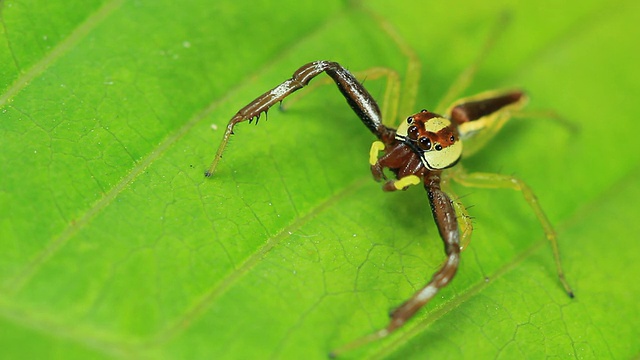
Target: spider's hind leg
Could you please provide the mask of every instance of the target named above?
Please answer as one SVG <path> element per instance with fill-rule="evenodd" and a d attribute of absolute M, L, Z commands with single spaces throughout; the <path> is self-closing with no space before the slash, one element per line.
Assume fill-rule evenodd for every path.
<path fill-rule="evenodd" d="M 451 172 L 452 178 L 457 182 L 465 186 L 469 187 L 493 189 L 511 189 L 519 191 L 533 211 L 542 227 L 546 237 L 552 248 L 554 259 L 559 280 L 569 297 L 574 298 L 573 290 L 565 278 L 560 257 L 556 232 L 539 203 L 537 198 L 529 186 L 521 180 L 515 176 L 491 173 L 468 173 L 461 168 Z"/>

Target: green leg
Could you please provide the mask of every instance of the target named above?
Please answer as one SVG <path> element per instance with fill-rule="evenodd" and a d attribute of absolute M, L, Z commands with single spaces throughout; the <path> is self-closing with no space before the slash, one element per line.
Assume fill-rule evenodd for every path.
<path fill-rule="evenodd" d="M 418 88 L 421 75 L 421 62 L 417 54 L 413 49 L 396 30 L 394 26 L 390 23 L 382 16 L 374 12 L 363 6 L 362 10 L 375 21 L 381 30 L 385 32 L 403 54 L 407 60 L 407 65 L 401 90 L 401 96 L 396 100 L 398 104 L 397 113 L 400 119 L 404 119 L 409 116 L 417 112 L 415 105 L 418 93 Z M 388 124 L 395 126 L 399 123 L 399 119 L 394 116 L 388 120 L 393 122 Z"/>
<path fill-rule="evenodd" d="M 512 112 L 512 117 L 515 118 L 542 119 L 549 120 L 558 125 L 564 128 L 571 133 L 575 134 L 580 131 L 580 125 L 564 117 L 555 111 L 551 110 L 529 110 L 523 111 L 521 110 Z"/>
<path fill-rule="evenodd" d="M 573 292 L 565 277 L 560 258 L 556 233 L 533 192 L 523 181 L 513 176 L 490 173 L 467 173 L 461 168 L 454 170 L 450 172 L 453 179 L 464 186 L 480 188 L 499 189 L 503 188 L 516 190 L 521 192 L 525 200 L 532 209 L 541 225 L 547 238 L 551 245 L 559 278 L 561 283 L 570 297 L 573 297 Z"/>
<path fill-rule="evenodd" d="M 457 99 L 468 87 L 475 76 L 481 63 L 483 62 L 495 44 L 498 37 L 505 27 L 508 22 L 508 17 L 503 14 L 498 20 L 486 40 L 480 52 L 477 57 L 456 79 L 449 88 L 447 92 L 440 101 L 434 111 L 439 114 L 448 114 L 445 110 L 447 106 Z"/>

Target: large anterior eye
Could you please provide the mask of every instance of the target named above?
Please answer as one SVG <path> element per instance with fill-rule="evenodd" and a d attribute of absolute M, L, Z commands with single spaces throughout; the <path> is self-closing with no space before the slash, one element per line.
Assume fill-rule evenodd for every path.
<path fill-rule="evenodd" d="M 420 137 L 418 140 L 419 147 L 424 150 L 430 150 L 432 145 L 430 139 L 427 137 Z"/>
<path fill-rule="evenodd" d="M 407 135 L 410 139 L 415 141 L 416 140 L 418 139 L 419 131 L 417 126 L 413 125 L 411 127 L 410 125 L 407 131 Z"/>

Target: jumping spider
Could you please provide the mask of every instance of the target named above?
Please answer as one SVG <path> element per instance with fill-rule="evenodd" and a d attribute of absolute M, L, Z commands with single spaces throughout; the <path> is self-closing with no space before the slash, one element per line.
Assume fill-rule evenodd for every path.
<path fill-rule="evenodd" d="M 327 61 L 316 61 L 304 65 L 294 72 L 292 77 L 260 96 L 238 111 L 229 122 L 213 162 L 205 175 L 209 178 L 214 172 L 237 123 L 256 118 L 294 92 L 308 85 L 313 78 L 325 72 L 337 86 L 351 108 L 364 124 L 379 139 L 371 145 L 369 160 L 371 171 L 375 180 L 384 182 L 383 191 L 407 190 L 408 186 L 422 184 L 427 193 L 434 219 L 445 246 L 446 261 L 426 285 L 390 314 L 391 319 L 387 327 L 334 351 L 332 355 L 386 336 L 402 326 L 442 288 L 450 282 L 457 271 L 461 251 L 468 244 L 472 229 L 471 221 L 462 203 L 451 201 L 449 179 L 466 186 L 484 188 L 509 188 L 520 191 L 537 216 L 552 247 L 559 280 L 569 296 L 573 298 L 573 293 L 564 276 L 559 255 L 556 234 L 533 193 L 527 185 L 514 176 L 488 173 L 468 173 L 460 166 L 456 166 L 463 154 L 467 156 L 479 149 L 498 131 L 511 116 L 525 105 L 528 97 L 521 91 L 490 91 L 455 101 L 441 114 L 425 110 L 410 115 L 396 128 L 385 125 L 383 120 L 394 120 L 396 110 L 409 112 L 413 99 L 404 102 L 397 96 L 391 96 L 391 114 L 384 114 L 391 119 L 385 119 L 374 99 L 354 75 L 337 62 Z M 385 76 L 389 78 L 387 94 L 399 94 L 399 81 L 396 73 L 388 69 L 377 68 L 367 73 L 368 78 Z M 414 69 L 414 74 L 408 74 L 404 93 L 416 94 L 419 66 L 416 57 L 409 56 L 409 69 Z M 461 88 L 471 75 L 467 73 L 453 88 Z M 396 179 L 388 179 L 383 169 L 389 169 Z"/>

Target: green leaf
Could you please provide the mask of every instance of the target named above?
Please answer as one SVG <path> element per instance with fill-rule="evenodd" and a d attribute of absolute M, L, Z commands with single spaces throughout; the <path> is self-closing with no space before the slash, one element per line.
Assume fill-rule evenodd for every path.
<path fill-rule="evenodd" d="M 240 124 L 214 178 L 202 177 L 229 118 L 246 103 L 290 76 L 298 66 L 316 59 L 334 59 L 357 71 L 381 65 L 404 72 L 407 60 L 387 34 L 354 3 L 328 0 L 320 6 L 304 2 L 158 1 L 86 1 L 76 4 L 60 1 L 0 0 L 0 249 L 0 350 L 3 358 L 326 358 L 328 351 L 387 325 L 387 313 L 427 282 L 444 257 L 423 189 L 386 194 L 371 180 L 366 159 L 372 138 L 332 85 L 318 89 L 281 113 L 274 108 L 258 126 Z M 417 108 L 433 107 L 459 73 L 474 61 L 496 20 L 506 12 L 511 18 L 465 95 L 500 87 L 523 87 L 530 95 L 532 112 L 553 109 L 581 127 L 577 132 L 542 117 L 512 120 L 487 148 L 463 163 L 472 170 L 516 174 L 530 184 L 558 231 L 565 271 L 577 297 L 569 300 L 556 279 L 551 252 L 536 220 L 517 192 L 457 189 L 474 216 L 476 230 L 454 281 L 395 335 L 348 353 L 344 357 L 399 358 L 632 358 L 640 352 L 638 256 L 640 151 L 633 137 L 640 129 L 633 117 L 640 81 L 637 68 L 640 6 L 636 1 L 540 2 L 456 2 L 427 4 L 407 0 L 392 3 L 375 1 L 366 4 L 396 26 L 402 37 L 416 50 L 423 66 Z M 376 98 L 382 98 L 385 82 L 372 79 L 365 84 Z"/>

